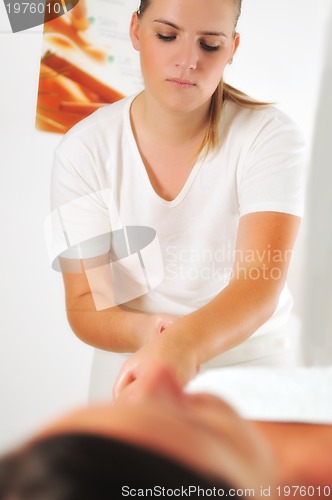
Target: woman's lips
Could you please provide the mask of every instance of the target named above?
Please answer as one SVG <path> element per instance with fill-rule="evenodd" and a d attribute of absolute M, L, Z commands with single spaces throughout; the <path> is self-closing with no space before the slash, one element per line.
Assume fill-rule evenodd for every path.
<path fill-rule="evenodd" d="M 177 78 L 176 78 L 167 79 L 167 81 L 171 83 L 180 88 L 191 88 L 195 86 L 195 83 L 192 82 L 188 80 L 185 80 Z"/>

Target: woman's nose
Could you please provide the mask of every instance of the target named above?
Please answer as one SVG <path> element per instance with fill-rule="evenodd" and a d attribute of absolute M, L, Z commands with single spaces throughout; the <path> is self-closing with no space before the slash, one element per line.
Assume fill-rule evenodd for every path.
<path fill-rule="evenodd" d="M 189 69 L 194 70 L 197 68 L 198 58 L 197 48 L 195 47 L 193 43 L 185 41 L 187 42 L 183 42 L 176 55 L 175 65 L 179 68 L 184 69 Z"/>

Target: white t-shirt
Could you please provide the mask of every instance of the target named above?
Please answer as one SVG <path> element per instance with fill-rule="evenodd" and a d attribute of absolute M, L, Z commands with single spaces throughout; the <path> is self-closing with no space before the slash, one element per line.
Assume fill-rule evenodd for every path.
<path fill-rule="evenodd" d="M 102 260 L 97 264 L 93 258 L 112 248 L 113 276 L 118 276 L 118 291 L 114 289 L 107 302 L 96 305 L 97 309 L 128 301 L 131 308 L 151 312 L 165 312 L 181 316 L 199 308 L 216 296 L 228 283 L 233 265 L 237 232 L 240 217 L 253 212 L 276 211 L 302 217 L 304 204 L 304 143 L 296 126 L 283 112 L 272 106 L 250 110 L 229 102 L 225 102 L 220 126 L 221 148 L 216 152 L 210 152 L 206 158 L 201 153 L 181 191 L 173 201 L 166 201 L 156 194 L 151 184 L 137 146 L 130 123 L 130 106 L 135 96 L 131 96 L 97 111 L 71 129 L 64 138 L 56 152 L 52 184 L 51 254 L 56 268 L 56 257 L 60 255 L 71 259 L 88 258 L 91 263 L 90 284 L 92 289 L 99 276 L 95 269 L 106 264 Z M 271 337 L 286 324 L 292 305 L 291 295 L 285 285 L 274 315 L 245 344 L 245 350 L 240 346 L 219 357 L 219 364 L 224 359 L 227 364 L 266 355 L 274 351 L 276 346 L 267 341 L 258 348 L 254 337 Z M 244 261 L 254 257 L 248 254 L 243 256 Z M 271 259 L 278 257 L 271 251 Z M 128 277 L 128 286 L 123 283 Z"/>

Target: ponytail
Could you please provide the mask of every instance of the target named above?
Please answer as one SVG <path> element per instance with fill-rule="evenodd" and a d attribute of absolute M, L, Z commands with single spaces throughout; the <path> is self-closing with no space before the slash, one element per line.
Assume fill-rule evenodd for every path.
<path fill-rule="evenodd" d="M 211 99 L 209 114 L 209 123 L 207 131 L 203 141 L 197 153 L 197 157 L 205 148 L 205 157 L 209 151 L 217 149 L 220 145 L 219 132 L 221 116 L 224 104 L 227 100 L 240 106 L 251 109 L 256 109 L 262 107 L 271 105 L 273 103 L 257 101 L 241 91 L 230 85 L 221 81 L 218 85 Z"/>

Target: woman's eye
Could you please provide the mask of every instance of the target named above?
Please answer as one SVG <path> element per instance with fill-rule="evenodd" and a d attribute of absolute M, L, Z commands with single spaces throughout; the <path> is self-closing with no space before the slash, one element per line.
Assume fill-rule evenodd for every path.
<path fill-rule="evenodd" d="M 201 44 L 200 44 L 203 50 L 208 51 L 215 51 L 219 50 L 221 46 L 219 45 L 209 45 L 205 43 L 201 42 Z"/>
<path fill-rule="evenodd" d="M 157 37 L 161 40 L 168 42 L 169 42 L 175 39 L 177 37 L 174 35 L 168 35 L 170 36 L 159 34 L 161 33 L 157 33 Z"/>

